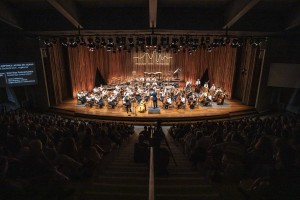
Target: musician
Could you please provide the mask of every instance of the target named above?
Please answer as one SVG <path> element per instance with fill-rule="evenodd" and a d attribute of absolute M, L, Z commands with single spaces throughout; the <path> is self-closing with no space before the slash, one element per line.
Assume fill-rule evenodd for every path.
<path fill-rule="evenodd" d="M 114 91 L 113 89 L 113 93 L 116 97 L 119 93 L 119 92 L 116 88 Z"/>
<path fill-rule="evenodd" d="M 99 92 L 99 88 L 97 87 L 96 86 L 93 90 L 94 95 L 95 94 L 98 94 Z"/>
<path fill-rule="evenodd" d="M 200 79 L 197 79 L 195 83 L 196 88 L 197 87 L 201 85 L 201 83 Z"/>
<path fill-rule="evenodd" d="M 186 84 L 186 88 L 190 88 L 192 83 L 190 82 L 192 81 L 187 81 Z"/>
<path fill-rule="evenodd" d="M 206 106 L 211 106 L 212 104 L 212 97 L 210 93 L 208 93 L 207 92 L 206 97 L 203 102 L 203 105 Z"/>
<path fill-rule="evenodd" d="M 209 82 L 205 82 L 204 86 L 202 87 L 206 88 L 209 88 L 208 83 Z"/>
<path fill-rule="evenodd" d="M 166 100 L 165 105 L 164 104 L 165 109 L 169 109 L 167 108 L 172 104 L 172 100 L 170 96 L 168 96 Z"/>
<path fill-rule="evenodd" d="M 104 89 L 102 85 L 101 84 L 98 88 L 99 93 L 101 93 L 103 90 Z"/>
<path fill-rule="evenodd" d="M 86 93 L 83 91 L 77 93 L 77 98 L 80 104 L 85 104 L 86 100 Z"/>
<path fill-rule="evenodd" d="M 155 80 L 152 84 L 152 87 L 157 87 L 157 85 L 158 85 L 156 81 Z"/>
<path fill-rule="evenodd" d="M 196 105 L 197 104 L 196 99 L 194 95 L 192 95 L 190 96 L 188 102 L 189 100 L 190 109 L 194 109 Z"/>
<path fill-rule="evenodd" d="M 120 86 L 118 84 L 115 86 L 115 90 L 119 92 L 120 90 Z"/>
<path fill-rule="evenodd" d="M 159 107 L 157 105 L 157 94 L 156 90 L 154 90 L 151 95 L 152 97 L 153 103 L 153 107 L 155 108 Z"/>
<path fill-rule="evenodd" d="M 144 106 L 145 110 L 146 111 L 147 111 L 146 106 L 146 102 L 143 98 L 140 103 L 141 106 Z"/>
<path fill-rule="evenodd" d="M 126 95 L 125 100 L 126 112 L 129 113 L 127 112 L 132 112 L 131 107 L 131 101 L 128 95 L 127 97 Z"/>
<path fill-rule="evenodd" d="M 186 99 L 183 94 L 181 97 L 180 103 L 178 105 L 178 109 L 183 106 L 184 106 L 186 102 Z"/>
<path fill-rule="evenodd" d="M 112 106 L 113 110 L 117 104 L 115 96 L 111 95 L 112 96 L 108 97 L 107 102 L 108 100 L 108 104 Z"/>
<path fill-rule="evenodd" d="M 96 95 L 95 98 L 95 104 L 99 106 L 99 108 L 103 108 L 104 104 L 104 101 L 102 95 Z"/>
<path fill-rule="evenodd" d="M 89 94 L 86 98 L 87 102 L 88 103 L 90 107 L 92 107 L 94 103 L 94 95 L 93 94 Z"/>
<path fill-rule="evenodd" d="M 204 87 L 203 85 L 204 89 L 204 92 L 208 92 L 209 90 L 208 82 L 205 82 Z"/>

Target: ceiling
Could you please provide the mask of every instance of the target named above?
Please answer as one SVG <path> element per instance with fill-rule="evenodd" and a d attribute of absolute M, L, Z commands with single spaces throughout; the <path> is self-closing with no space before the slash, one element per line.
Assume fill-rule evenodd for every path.
<path fill-rule="evenodd" d="M 259 34 L 273 33 L 285 34 L 298 33 L 300 30 L 300 0 L 25 0 L 1 0 L 0 5 L 0 32 L 3 34 L 7 33 L 42 34 L 60 34 L 64 33 L 69 34 L 77 32 L 79 27 L 81 33 L 122 32 L 151 31 L 158 32 L 176 32 L 189 33 L 192 31 L 198 32 L 223 33 L 227 31 L 232 32 Z"/>

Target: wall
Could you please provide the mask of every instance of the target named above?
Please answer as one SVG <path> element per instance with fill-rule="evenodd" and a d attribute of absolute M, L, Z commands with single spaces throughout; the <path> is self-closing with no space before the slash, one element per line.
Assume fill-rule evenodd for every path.
<path fill-rule="evenodd" d="M 45 87 L 45 81 L 43 73 L 43 69 L 39 47 L 39 42 L 36 38 L 31 38 L 18 36 L 4 37 L 0 36 L 0 63 L 25 62 L 35 62 L 38 80 L 38 84 L 33 86 L 23 86 L 13 87 L 13 88 L 20 103 L 25 103 L 32 108 L 40 110 L 44 110 L 48 108 L 48 104 L 47 95 Z"/>
<path fill-rule="evenodd" d="M 300 100 L 296 100 L 299 98 L 299 92 L 297 89 L 283 88 L 279 88 L 271 87 L 267 86 L 269 71 L 271 63 L 293 63 L 295 64 L 300 63 L 300 48 L 299 46 L 300 42 L 300 38 L 295 36 L 288 37 L 279 37 L 269 38 L 266 48 L 265 60 L 261 76 L 261 82 L 259 87 L 259 91 L 257 96 L 256 109 L 259 111 L 264 111 L 272 109 L 276 109 L 287 110 L 294 112 L 299 112 L 299 108 Z"/>

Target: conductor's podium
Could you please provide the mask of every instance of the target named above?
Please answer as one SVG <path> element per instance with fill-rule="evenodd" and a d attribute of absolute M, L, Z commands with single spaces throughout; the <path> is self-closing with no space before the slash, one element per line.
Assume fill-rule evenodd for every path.
<path fill-rule="evenodd" d="M 160 108 L 156 108 L 150 107 L 148 109 L 148 114 L 160 114 Z"/>

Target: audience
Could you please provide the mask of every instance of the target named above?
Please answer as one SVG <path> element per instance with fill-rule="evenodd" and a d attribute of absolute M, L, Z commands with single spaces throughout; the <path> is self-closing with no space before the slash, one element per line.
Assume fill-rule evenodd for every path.
<path fill-rule="evenodd" d="M 115 147 L 116 149 L 134 133 L 134 126 L 120 123 L 107 123 L 74 119 L 69 119 L 56 115 L 30 113 L 24 110 L 15 110 L 17 111 L 4 112 L 0 112 L 0 167 L 1 189 L 0 193 L 4 195 L 5 199 L 43 199 L 44 195 L 48 195 L 50 199 L 66 199 L 70 191 L 66 189 L 65 183 L 74 180 L 84 180 L 92 177 L 95 171 L 101 162 L 104 155 L 109 154 Z M 7 191 L 7 187 L 14 193 Z"/>
<path fill-rule="evenodd" d="M 41 199 L 43 195 L 50 195 L 65 199 L 70 191 L 65 189 L 64 184 L 74 180 L 84 180 L 92 177 L 95 171 L 105 155 L 109 154 L 114 148 L 118 149 L 134 132 L 134 126 L 121 123 L 108 123 L 75 119 L 69 119 L 56 115 L 30 113 L 24 110 L 5 112 L 0 113 L 0 191 L 5 199 L 25 199 L 31 197 L 31 199 Z M 268 199 L 294 199 L 299 196 L 298 186 L 300 186 L 300 125 L 299 116 L 292 114 L 274 116 L 250 118 L 215 122 L 202 122 L 172 125 L 168 131 L 176 143 L 181 146 L 186 156 L 190 159 L 194 169 L 204 168 L 214 181 L 230 181 L 234 183 L 240 183 L 240 190 L 246 197 L 254 198 L 258 196 Z M 135 145 L 134 158 L 135 162 L 147 162 L 149 155 L 149 146 L 154 145 L 154 160 L 155 172 L 157 176 L 168 176 L 169 151 L 159 146 L 164 137 L 160 123 L 154 128 L 145 126 L 139 135 L 139 140 Z M 150 138 L 150 134 L 153 129 L 153 139 Z M 248 185 L 243 184 L 247 179 Z"/>
<path fill-rule="evenodd" d="M 229 181 L 235 183 L 241 183 L 241 190 L 248 198 L 262 195 L 266 199 L 294 199 L 300 195 L 296 188 L 300 186 L 300 147 L 300 124 L 299 117 L 294 114 L 288 113 L 284 115 L 256 118 L 247 118 L 239 120 L 212 122 L 199 122 L 195 124 L 180 124 L 174 125 L 169 129 L 169 133 L 177 143 L 181 145 L 184 152 L 190 159 L 196 169 L 200 167 L 207 170 L 213 181 Z M 251 187 L 242 187 L 245 180 L 251 183 Z"/>

